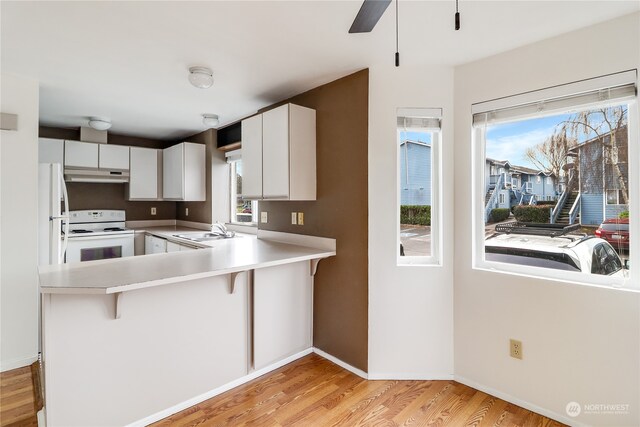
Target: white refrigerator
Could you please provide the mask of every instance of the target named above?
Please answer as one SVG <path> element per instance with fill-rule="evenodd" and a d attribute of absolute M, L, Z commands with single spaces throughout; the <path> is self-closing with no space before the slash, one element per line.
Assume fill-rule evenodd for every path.
<path fill-rule="evenodd" d="M 54 163 L 46 164 L 39 164 L 39 193 L 38 208 L 39 212 L 38 225 L 38 235 L 39 265 L 60 264 L 64 263 L 68 239 L 69 220 L 68 215 L 68 197 L 61 164 Z M 61 206 L 64 202 L 64 212 Z"/>

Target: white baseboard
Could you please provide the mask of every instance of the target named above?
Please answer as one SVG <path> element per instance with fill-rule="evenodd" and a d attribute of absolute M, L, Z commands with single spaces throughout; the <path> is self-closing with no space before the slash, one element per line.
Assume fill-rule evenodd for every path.
<path fill-rule="evenodd" d="M 367 373 L 359 369 L 354 367 L 339 359 L 319 349 L 314 347 L 313 352 L 326 359 L 351 372 L 359 376 L 364 379 L 369 379 Z"/>
<path fill-rule="evenodd" d="M 443 380 L 447 381 L 455 379 L 453 374 L 439 373 L 373 373 L 369 373 L 368 378 L 370 380 L 408 380 L 431 381 L 439 381 Z"/>
<path fill-rule="evenodd" d="M 129 424 L 128 427 L 146 426 L 170 416 L 174 414 L 232 389 L 270 372 L 309 354 L 313 352 L 312 347 L 302 351 L 259 370 L 254 371 L 240 378 L 209 391 L 177 404 L 171 407 Z"/>
<path fill-rule="evenodd" d="M 524 400 L 515 397 L 490 387 L 485 386 L 467 378 L 455 375 L 454 380 L 458 382 L 496 397 L 519 406 L 526 409 L 565 424 L 574 427 L 587 427 L 587 425 L 580 423 L 576 420 L 543 408 Z"/>
<path fill-rule="evenodd" d="M 3 372 L 31 365 L 34 362 L 38 360 L 37 354 L 36 356 L 25 358 L 16 359 L 8 360 L 3 360 L 0 364 L 0 372 Z"/>

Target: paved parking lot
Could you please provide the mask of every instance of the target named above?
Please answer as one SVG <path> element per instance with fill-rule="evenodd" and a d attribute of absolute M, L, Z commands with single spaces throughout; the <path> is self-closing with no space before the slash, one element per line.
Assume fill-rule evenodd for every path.
<path fill-rule="evenodd" d="M 431 256 L 431 230 L 430 226 L 408 225 L 401 225 L 400 239 L 404 248 L 405 256 Z"/>

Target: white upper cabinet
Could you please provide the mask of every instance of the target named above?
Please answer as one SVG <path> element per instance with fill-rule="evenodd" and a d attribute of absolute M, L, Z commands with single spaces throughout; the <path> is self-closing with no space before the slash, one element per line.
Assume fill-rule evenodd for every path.
<path fill-rule="evenodd" d="M 247 199 L 291 200 L 316 200 L 316 117 L 315 110 L 291 104 L 286 104 L 261 114 L 242 121 L 242 137 L 243 181 L 243 197 Z"/>
<path fill-rule="evenodd" d="M 129 170 L 129 146 L 115 145 L 99 144 L 99 169 L 125 170 Z"/>
<path fill-rule="evenodd" d="M 64 163 L 65 167 L 90 168 L 94 169 L 98 168 L 99 148 L 99 144 L 93 143 L 66 140 L 64 143 Z"/>
<path fill-rule="evenodd" d="M 59 139 L 43 138 L 39 138 L 39 163 L 53 163 L 64 164 L 64 140 Z"/>
<path fill-rule="evenodd" d="M 168 200 L 191 201 L 206 201 L 206 152 L 205 145 L 185 142 L 173 146 L 163 150 L 163 199 Z"/>
<path fill-rule="evenodd" d="M 242 139 L 242 163 L 243 167 L 242 188 L 242 194 L 244 199 L 261 199 L 263 192 L 263 184 L 262 180 L 263 170 L 263 155 L 262 148 L 263 142 L 262 138 L 263 134 L 262 129 L 262 115 L 257 115 L 242 121 L 241 125 Z"/>
<path fill-rule="evenodd" d="M 159 191 L 159 182 L 160 178 L 159 169 L 159 163 L 161 160 L 161 150 L 138 147 L 130 147 L 130 175 L 128 187 L 128 200 L 138 200 L 142 199 L 151 200 L 156 200 L 160 198 Z"/>

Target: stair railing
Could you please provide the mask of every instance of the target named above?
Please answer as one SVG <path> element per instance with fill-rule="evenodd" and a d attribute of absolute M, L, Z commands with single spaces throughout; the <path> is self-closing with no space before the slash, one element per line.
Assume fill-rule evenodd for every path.
<path fill-rule="evenodd" d="M 578 194 L 573 204 L 569 213 L 569 223 L 570 225 L 575 223 L 576 221 L 577 215 L 579 214 L 580 210 L 580 203 L 581 193 L 578 193 Z"/>
<path fill-rule="evenodd" d="M 569 180 L 563 192 L 559 198 L 555 206 L 551 212 L 550 219 L 550 224 L 555 224 L 566 202 L 568 197 L 573 190 L 575 173 L 572 173 L 571 169 Z"/>
<path fill-rule="evenodd" d="M 496 200 L 499 192 L 502 188 L 504 176 L 503 174 L 500 174 L 493 191 L 485 207 L 485 223 L 487 223 Z"/>

